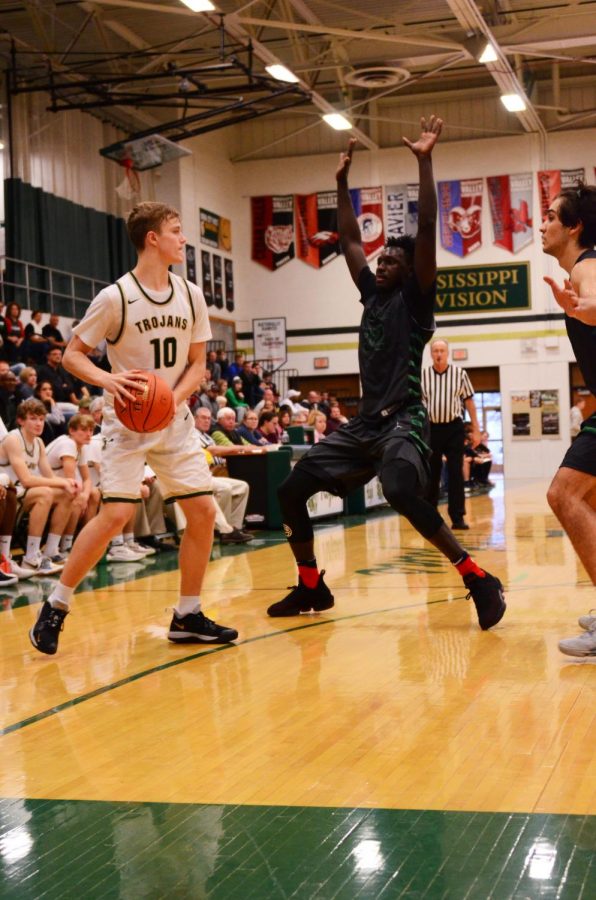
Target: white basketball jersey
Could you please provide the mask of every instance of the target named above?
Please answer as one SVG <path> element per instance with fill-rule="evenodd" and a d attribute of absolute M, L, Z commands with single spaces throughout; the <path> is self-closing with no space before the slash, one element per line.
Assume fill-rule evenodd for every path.
<path fill-rule="evenodd" d="M 190 343 L 205 342 L 212 336 L 205 301 L 199 288 L 172 273 L 169 274 L 169 290 L 161 293 L 150 292 L 139 283 L 133 274 L 129 272 L 115 283 L 101 291 L 93 301 L 83 319 L 72 331 L 88 346 L 95 347 L 105 338 L 107 342 L 107 355 L 113 372 L 138 369 L 156 372 L 171 388 L 175 386 L 188 364 Z"/>
<path fill-rule="evenodd" d="M 32 446 L 27 445 L 19 427 L 7 433 L 6 437 L 14 435 L 18 435 L 23 445 L 23 458 L 32 475 L 40 475 L 39 464 L 43 443 L 40 437 L 34 437 Z M 13 485 L 17 486 L 21 483 L 9 462 L 7 453 L 3 441 L 0 445 L 0 471 L 8 476 Z"/>

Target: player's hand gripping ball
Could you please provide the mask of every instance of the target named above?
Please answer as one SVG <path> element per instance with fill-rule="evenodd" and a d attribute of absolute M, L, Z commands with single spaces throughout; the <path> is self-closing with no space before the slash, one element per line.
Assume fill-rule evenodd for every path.
<path fill-rule="evenodd" d="M 114 405 L 116 413 L 121 423 L 131 431 L 142 433 L 149 433 L 163 430 L 169 425 L 175 415 L 175 403 L 173 393 L 169 386 L 158 376 L 151 372 L 147 372 L 147 382 L 139 382 L 139 389 L 129 389 L 135 396 L 134 402 L 126 399 L 124 407 L 116 398 Z"/>

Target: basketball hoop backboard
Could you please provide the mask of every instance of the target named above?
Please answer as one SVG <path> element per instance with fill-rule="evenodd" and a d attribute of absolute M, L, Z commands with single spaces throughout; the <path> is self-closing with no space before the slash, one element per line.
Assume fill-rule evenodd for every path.
<path fill-rule="evenodd" d="M 184 156 L 191 155 L 192 151 L 186 149 L 158 134 L 153 134 L 143 137 L 128 141 L 121 141 L 101 149 L 100 154 L 123 165 L 128 161 L 132 164 L 131 168 L 142 171 L 160 166 L 165 163 Z"/>

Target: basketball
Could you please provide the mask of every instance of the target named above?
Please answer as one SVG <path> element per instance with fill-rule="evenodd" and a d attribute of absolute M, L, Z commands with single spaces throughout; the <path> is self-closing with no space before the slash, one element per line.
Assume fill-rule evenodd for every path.
<path fill-rule="evenodd" d="M 172 390 L 161 378 L 153 373 L 147 372 L 147 383 L 139 383 L 139 390 L 129 389 L 136 397 L 134 401 L 126 400 L 124 407 L 116 399 L 114 405 L 116 413 L 121 423 L 131 431 L 142 433 L 149 433 L 162 430 L 168 426 L 175 414 L 175 404 Z"/>

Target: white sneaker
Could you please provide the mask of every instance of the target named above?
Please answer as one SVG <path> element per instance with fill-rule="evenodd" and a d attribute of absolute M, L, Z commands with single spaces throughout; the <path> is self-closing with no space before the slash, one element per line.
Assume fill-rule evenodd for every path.
<path fill-rule="evenodd" d="M 565 639 L 559 642 L 559 648 L 561 652 L 567 655 L 582 657 L 589 656 L 596 656 L 596 622 L 591 629 L 573 638 Z"/>
<path fill-rule="evenodd" d="M 19 581 L 29 579 L 35 575 L 35 571 L 31 569 L 27 569 L 17 564 L 11 557 L 8 560 L 11 574 L 15 575 Z"/>
<path fill-rule="evenodd" d="M 38 573 L 39 567 L 41 563 L 42 557 L 42 553 L 38 550 L 34 555 L 30 557 L 25 555 L 22 559 L 22 563 L 21 568 L 26 571 L 30 572 L 34 575 Z"/>
<path fill-rule="evenodd" d="M 40 565 L 36 573 L 41 576 L 47 576 L 56 574 L 62 571 L 64 564 L 63 562 L 57 562 L 44 555 L 41 560 Z"/>
<path fill-rule="evenodd" d="M 131 549 L 136 553 L 141 553 L 145 556 L 153 555 L 157 552 L 154 548 L 143 545 L 135 540 L 133 541 L 126 541 L 125 546 Z"/>
<path fill-rule="evenodd" d="M 34 557 L 24 557 L 22 561 L 22 569 L 30 573 L 35 576 L 46 576 L 58 573 L 62 570 L 64 564 L 55 564 L 47 557 L 42 555 L 41 551 L 38 551 Z"/>
<path fill-rule="evenodd" d="M 106 559 L 109 562 L 133 562 L 142 560 L 145 558 L 145 554 L 131 549 L 128 544 L 111 545 L 107 552 Z"/>
<path fill-rule="evenodd" d="M 1 570 L 0 571 L 0 587 L 7 587 L 13 585 L 17 583 L 17 576 L 13 574 L 8 574 Z"/>
<path fill-rule="evenodd" d="M 596 626 L 596 616 L 592 613 L 596 613 L 596 609 L 591 609 L 588 615 L 583 616 L 579 617 L 578 622 L 579 626 L 584 630 L 589 631 Z"/>

